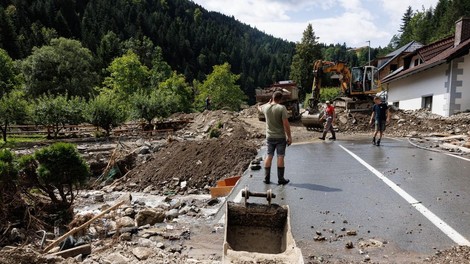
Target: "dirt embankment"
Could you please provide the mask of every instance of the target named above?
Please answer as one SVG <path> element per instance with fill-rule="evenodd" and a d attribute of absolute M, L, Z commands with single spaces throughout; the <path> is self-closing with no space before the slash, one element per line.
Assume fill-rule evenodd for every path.
<path fill-rule="evenodd" d="M 183 192 L 187 190 L 191 193 L 197 192 L 208 186 L 214 186 L 216 181 L 222 178 L 238 175 L 242 175 L 257 152 L 257 146 L 249 141 L 234 139 L 225 139 L 224 138 L 199 141 L 173 142 L 157 153 L 149 160 L 145 163 L 139 165 L 131 171 L 127 177 L 126 189 L 141 191 L 145 189 L 149 191 L 158 191 L 164 194 L 181 191 Z"/>

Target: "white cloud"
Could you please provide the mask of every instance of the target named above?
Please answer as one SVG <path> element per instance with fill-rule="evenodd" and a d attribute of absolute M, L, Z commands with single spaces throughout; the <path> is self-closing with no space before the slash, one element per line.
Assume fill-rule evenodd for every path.
<path fill-rule="evenodd" d="M 322 43 L 345 43 L 352 47 L 366 45 L 367 40 L 371 41 L 372 46 L 385 46 L 398 29 L 401 22 L 401 17 L 410 4 L 414 10 L 420 9 L 423 4 L 426 8 L 435 6 L 438 0 L 333 0 L 327 1 L 319 0 L 192 0 L 209 10 L 216 11 L 234 17 L 240 21 L 248 24 L 276 37 L 296 42 L 301 40 L 302 34 L 308 23 L 312 24 L 315 32 Z"/>
<path fill-rule="evenodd" d="M 377 43 L 382 39 L 392 37 L 389 33 L 378 28 L 372 20 L 366 19 L 361 14 L 348 12 L 341 15 L 342 16 L 315 20 L 310 21 L 316 33 L 316 35 L 320 37 L 320 42 L 327 43 L 341 43 L 346 42 L 347 45 L 353 47 L 366 45 L 366 41 L 370 40 L 373 43 Z"/>
<path fill-rule="evenodd" d="M 396 0 L 392 1 L 388 0 L 380 0 L 381 4 L 380 6 L 389 17 L 389 25 L 391 28 L 398 29 L 401 23 L 401 19 L 410 5 L 413 11 L 417 10 L 421 11 L 423 7 L 427 10 L 430 6 L 435 7 L 437 4 L 438 0 Z"/>

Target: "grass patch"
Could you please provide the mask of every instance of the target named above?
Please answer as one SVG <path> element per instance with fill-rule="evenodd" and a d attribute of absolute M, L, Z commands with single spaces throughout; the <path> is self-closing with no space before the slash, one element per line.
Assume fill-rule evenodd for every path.
<path fill-rule="evenodd" d="M 23 143 L 31 143 L 40 142 L 44 140 L 46 140 L 46 135 L 38 134 L 31 134 L 29 135 L 9 135 L 7 138 L 7 142 L 4 142 L 3 139 L 0 139 L 0 147 L 3 148 L 13 148 Z"/>

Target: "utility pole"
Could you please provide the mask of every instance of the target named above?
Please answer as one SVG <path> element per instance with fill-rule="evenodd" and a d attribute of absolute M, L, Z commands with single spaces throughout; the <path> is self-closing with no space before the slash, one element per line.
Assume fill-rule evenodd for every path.
<path fill-rule="evenodd" d="M 370 67 L 370 40 L 369 40 L 365 42 L 368 42 L 368 64 Z"/>

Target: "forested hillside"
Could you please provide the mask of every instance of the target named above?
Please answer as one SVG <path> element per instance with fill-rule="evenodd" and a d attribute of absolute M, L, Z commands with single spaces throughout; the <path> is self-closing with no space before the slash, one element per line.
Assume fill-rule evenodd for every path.
<path fill-rule="evenodd" d="M 294 52 L 295 44 L 265 34 L 222 14 L 207 11 L 201 7 L 187 0 L 29 0 L 1 0 L 0 15 L 0 47 L 6 50 L 13 59 L 21 59 L 30 55 L 33 47 L 40 47 L 48 43 L 52 38 L 64 37 L 78 40 L 95 54 L 97 65 L 104 69 L 116 57 L 122 55 L 122 47 L 133 48 L 147 67 L 151 65 L 154 47 L 158 46 L 162 48 L 163 57 L 174 70 L 185 75 L 188 81 L 195 79 L 202 80 L 211 71 L 213 66 L 227 62 L 231 65 L 232 73 L 241 74 L 239 83 L 247 95 L 252 96 L 255 88 L 266 86 L 274 81 L 288 78 L 291 59 Z"/>
<path fill-rule="evenodd" d="M 393 46 L 402 46 L 409 42 L 414 40 L 424 44 L 428 44 L 434 41 L 444 38 L 453 34 L 455 30 L 455 22 L 462 17 L 470 17 L 470 0 L 439 0 L 435 7 L 431 7 L 427 9 L 423 8 L 422 10 L 413 10 L 410 6 L 403 15 L 402 22 L 400 29 L 400 34 L 396 35 L 392 42 Z"/>

